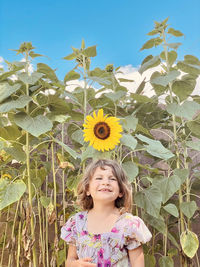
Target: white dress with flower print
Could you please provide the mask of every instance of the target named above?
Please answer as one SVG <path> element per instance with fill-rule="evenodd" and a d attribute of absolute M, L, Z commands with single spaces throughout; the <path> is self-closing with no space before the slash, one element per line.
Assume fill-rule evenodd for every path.
<path fill-rule="evenodd" d="M 99 234 L 92 234 L 88 232 L 87 227 L 87 211 L 83 211 L 76 214 L 69 219 L 61 229 L 61 238 L 69 244 L 75 245 L 77 249 L 77 254 L 79 258 L 89 257 L 93 259 L 93 263 L 97 263 L 97 267 L 126 267 L 130 266 L 127 250 L 131 250 L 136 248 L 150 240 L 152 236 L 150 232 L 144 223 L 142 219 L 129 213 L 125 213 L 120 216 L 116 222 L 114 226 L 110 232 Z"/>

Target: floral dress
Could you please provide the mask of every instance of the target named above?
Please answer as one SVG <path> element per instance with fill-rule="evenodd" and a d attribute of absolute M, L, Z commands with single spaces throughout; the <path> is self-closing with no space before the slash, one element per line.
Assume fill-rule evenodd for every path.
<path fill-rule="evenodd" d="M 76 245 L 78 258 L 82 258 L 89 257 L 93 259 L 92 262 L 97 264 L 97 267 L 126 267 L 131 266 L 129 260 L 127 250 L 131 250 L 139 247 L 142 243 L 146 243 L 150 240 L 152 236 L 150 232 L 144 223 L 142 219 L 129 213 L 124 213 L 119 217 L 111 231 L 106 233 L 96 234 L 89 233 L 87 227 L 87 211 L 83 211 L 76 214 L 69 219 L 61 229 L 61 238 L 69 244 Z"/>

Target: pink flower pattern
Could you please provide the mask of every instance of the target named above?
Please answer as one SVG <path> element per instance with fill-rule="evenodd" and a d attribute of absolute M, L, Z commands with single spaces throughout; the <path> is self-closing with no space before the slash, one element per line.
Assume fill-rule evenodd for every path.
<path fill-rule="evenodd" d="M 127 250 L 136 248 L 142 244 L 148 242 L 152 236 L 150 232 L 144 223 L 140 218 L 129 213 L 125 213 L 120 216 L 110 232 L 105 233 L 101 234 L 92 234 L 88 232 L 87 225 L 87 211 L 83 211 L 76 214 L 69 219 L 61 229 L 61 238 L 69 244 L 74 244 L 77 248 L 77 253 L 79 258 L 90 257 L 94 260 L 92 261 L 97 264 L 97 267 L 114 267 L 121 260 L 127 257 L 127 261 L 129 265 L 123 267 L 131 266 L 128 257 Z"/>

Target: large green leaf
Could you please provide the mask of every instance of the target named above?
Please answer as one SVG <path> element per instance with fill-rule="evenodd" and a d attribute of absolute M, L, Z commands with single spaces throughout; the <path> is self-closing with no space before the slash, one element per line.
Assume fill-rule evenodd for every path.
<path fill-rule="evenodd" d="M 123 134 L 122 138 L 120 140 L 121 144 L 122 144 L 132 149 L 133 150 L 135 149 L 137 145 L 137 141 L 132 135 L 128 134 Z"/>
<path fill-rule="evenodd" d="M 196 77 L 192 75 L 188 74 L 187 74 L 183 76 L 182 75 L 181 80 L 174 81 L 172 85 L 172 89 L 173 93 L 177 95 L 179 98 L 181 102 L 189 97 L 194 90 L 196 85 Z"/>
<path fill-rule="evenodd" d="M 24 95 L 20 96 L 17 100 L 14 100 L 8 101 L 2 104 L 0 104 L 0 112 L 7 112 L 14 109 L 21 108 L 23 108 L 33 99 L 29 96 Z"/>
<path fill-rule="evenodd" d="M 192 120 L 195 115 L 200 109 L 200 104 L 194 101 L 185 101 L 184 103 L 180 105 L 175 103 L 172 103 L 167 106 L 167 109 L 168 113 L 173 114 L 176 116 L 185 118 L 189 120 Z"/>
<path fill-rule="evenodd" d="M 168 54 L 168 61 L 171 66 L 172 66 L 174 62 L 175 62 L 177 58 L 177 54 L 176 51 L 172 50 L 173 51 L 169 51 Z M 163 51 L 160 55 L 160 57 L 164 60 L 166 60 L 165 52 Z"/>
<path fill-rule="evenodd" d="M 155 267 L 156 265 L 156 260 L 154 256 L 149 254 L 144 254 L 145 263 L 145 267 Z"/>
<path fill-rule="evenodd" d="M 82 53 L 87 57 L 95 57 L 97 55 L 96 50 L 96 46 L 93 46 L 89 47 L 84 50 L 83 51 Z"/>
<path fill-rule="evenodd" d="M 124 163 L 123 162 L 122 166 L 126 173 L 128 177 L 129 181 L 129 182 L 133 182 L 136 177 L 138 174 L 138 168 L 136 164 L 133 162 L 129 161 Z"/>
<path fill-rule="evenodd" d="M 123 98 L 126 94 L 126 92 L 122 91 L 118 91 L 114 93 L 111 93 L 113 92 L 107 93 L 106 92 L 105 96 L 112 100 L 114 102 L 118 101 L 118 100 L 122 99 L 122 96 Z"/>
<path fill-rule="evenodd" d="M 58 79 L 53 69 L 52 69 L 47 65 L 43 63 L 38 63 L 37 66 L 37 71 L 40 73 L 42 73 L 46 75 L 46 77 L 55 82 L 58 82 Z"/>
<path fill-rule="evenodd" d="M 5 83 L 1 83 L 0 86 L 0 104 L 3 101 L 18 90 L 21 86 L 21 84 L 17 84 L 19 83 L 12 85 L 14 86 L 9 85 L 6 81 Z"/>
<path fill-rule="evenodd" d="M 21 198 L 24 193 L 26 189 L 26 185 L 25 184 L 22 180 L 18 180 L 14 182 L 11 182 L 5 179 L 0 179 L 0 210 L 1 210 L 13 203 L 17 201 Z"/>
<path fill-rule="evenodd" d="M 73 133 L 71 137 L 72 137 L 72 139 L 79 143 L 83 145 L 84 144 L 83 131 L 79 129 L 74 132 Z"/>
<path fill-rule="evenodd" d="M 34 72 L 30 75 L 24 72 L 19 74 L 18 73 L 18 77 L 23 83 L 28 84 L 34 85 L 43 75 L 43 74 L 38 72 Z"/>
<path fill-rule="evenodd" d="M 175 80 L 180 74 L 180 72 L 176 70 L 173 70 L 168 73 L 164 75 L 161 75 L 155 78 L 151 79 L 151 83 L 159 85 L 166 86 L 171 82 Z"/>
<path fill-rule="evenodd" d="M 19 113 L 14 116 L 14 120 L 17 125 L 34 136 L 37 137 L 41 136 L 40 135 L 45 133 L 51 130 L 53 126 L 52 122 L 46 117 L 41 115 L 39 115 L 35 117 L 29 117 L 31 116 L 24 114 L 26 113 Z"/>
<path fill-rule="evenodd" d="M 186 73 L 188 73 L 194 75 L 199 75 L 200 73 L 200 66 L 189 64 L 187 64 L 183 62 L 178 62 L 177 65 L 178 68 L 182 71 Z"/>
<path fill-rule="evenodd" d="M 195 121 L 191 121 L 187 122 L 187 125 L 191 132 L 200 137 L 200 120 L 193 120 Z"/>
<path fill-rule="evenodd" d="M 153 216 L 158 218 L 159 216 L 160 208 L 161 206 L 162 196 L 159 189 L 155 187 L 150 187 L 150 188 L 142 190 L 142 191 L 136 193 L 134 198 L 135 202 L 139 207 L 144 209 L 147 213 Z"/>
<path fill-rule="evenodd" d="M 158 66 L 160 64 L 160 60 L 159 56 L 154 56 L 156 57 L 151 56 L 149 59 L 149 60 L 142 64 L 142 65 L 139 70 L 138 70 L 140 74 L 141 74 L 148 69 L 154 67 Z"/>
<path fill-rule="evenodd" d="M 174 263 L 172 258 L 168 256 L 162 256 L 159 260 L 159 266 L 162 267 L 174 267 Z"/>
<path fill-rule="evenodd" d="M 179 214 L 177 207 L 173 204 L 170 203 L 163 207 L 164 211 L 165 209 L 169 214 L 173 215 L 173 216 L 178 218 Z"/>
<path fill-rule="evenodd" d="M 153 181 L 153 186 L 155 186 L 159 191 L 160 189 L 160 193 L 162 196 L 162 202 L 165 203 L 169 200 L 180 187 L 182 183 L 181 179 L 176 175 L 174 175 L 169 177 L 155 178 Z"/>
<path fill-rule="evenodd" d="M 161 142 L 157 140 L 153 140 L 144 136 L 140 134 L 135 136 L 137 137 L 137 138 L 144 142 L 148 144 L 143 146 L 146 147 L 148 153 L 159 158 L 161 158 L 167 160 L 175 156 L 174 155 L 170 150 L 169 150 L 164 147 Z"/>
<path fill-rule="evenodd" d="M 149 49 L 162 43 L 163 41 L 161 38 L 157 37 L 158 38 L 153 38 L 149 40 L 144 44 L 140 50 Z"/>
<path fill-rule="evenodd" d="M 128 131 L 133 130 L 131 131 L 135 131 L 138 123 L 138 119 L 132 115 L 128 115 L 130 116 L 127 116 L 122 119 L 121 120 L 124 130 L 125 129 Z"/>
<path fill-rule="evenodd" d="M 199 242 L 198 237 L 194 232 L 187 230 L 181 234 L 180 241 L 183 252 L 190 258 L 193 258 L 195 255 L 197 251 L 199 246 Z"/>
<path fill-rule="evenodd" d="M 22 149 L 21 147 L 5 147 L 3 148 L 4 150 L 5 151 L 12 156 L 12 158 L 20 162 L 25 162 L 26 158 L 26 154 L 25 153 Z"/>
<path fill-rule="evenodd" d="M 57 139 L 54 139 L 54 141 L 60 145 L 62 147 L 63 147 L 66 152 L 68 152 L 75 160 L 78 156 L 79 155 L 75 152 L 77 151 L 75 151 L 65 144 Z"/>
<path fill-rule="evenodd" d="M 200 151 L 200 141 L 187 141 L 186 144 L 186 146 L 195 150 Z"/>
<path fill-rule="evenodd" d="M 73 70 L 70 71 L 65 75 L 64 80 L 65 83 L 69 81 L 79 79 L 80 78 L 80 74 L 76 72 Z"/>
<path fill-rule="evenodd" d="M 174 28 L 169 28 L 168 31 L 168 33 L 173 35 L 177 37 L 183 36 L 183 33 L 178 30 L 172 29 Z"/>
<path fill-rule="evenodd" d="M 0 128 L 0 137 L 1 137 L 6 140 L 10 140 L 17 141 L 15 140 L 21 136 L 21 132 L 17 129 L 19 128 L 15 126 L 8 126 Z"/>
<path fill-rule="evenodd" d="M 180 208 L 181 210 L 184 214 L 184 215 L 190 219 L 194 214 L 195 212 L 198 208 L 195 201 L 192 201 L 188 202 L 183 202 L 180 204 Z"/>

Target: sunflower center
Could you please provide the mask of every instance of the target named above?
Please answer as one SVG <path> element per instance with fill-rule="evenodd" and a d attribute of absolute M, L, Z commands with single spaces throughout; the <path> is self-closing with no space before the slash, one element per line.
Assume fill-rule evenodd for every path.
<path fill-rule="evenodd" d="M 94 133 L 97 138 L 104 140 L 110 136 L 110 128 L 107 123 L 103 122 L 100 122 L 96 124 L 94 128 Z"/>

